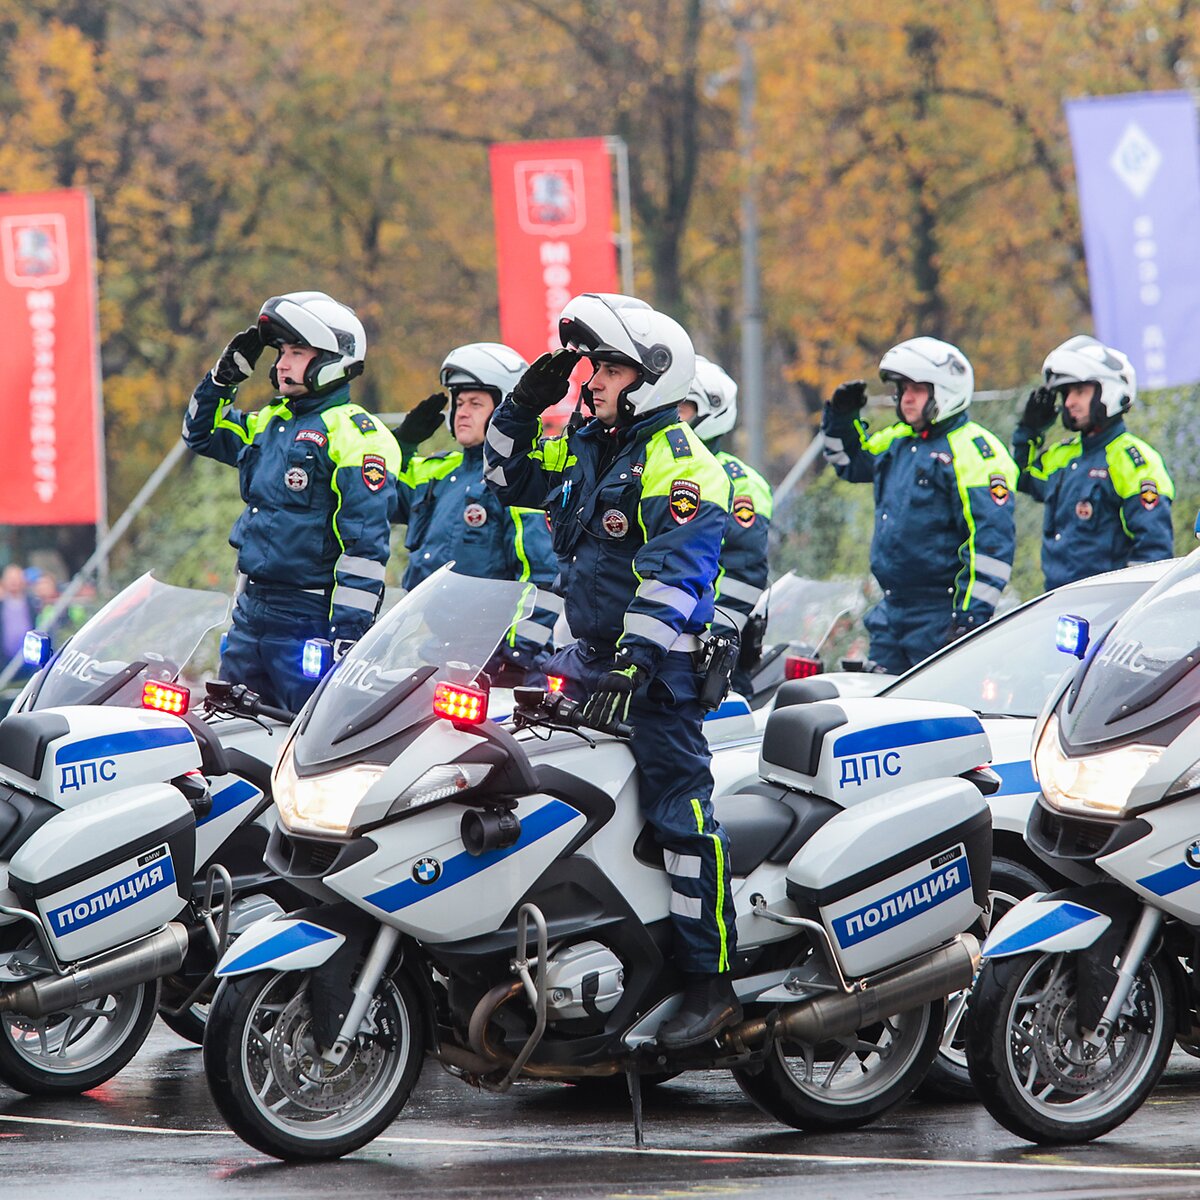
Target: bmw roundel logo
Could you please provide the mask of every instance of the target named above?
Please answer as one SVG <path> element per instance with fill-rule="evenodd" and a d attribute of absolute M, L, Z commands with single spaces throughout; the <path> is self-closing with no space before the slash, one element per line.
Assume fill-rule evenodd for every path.
<path fill-rule="evenodd" d="M 1188 847 L 1185 853 L 1185 858 L 1189 866 L 1200 869 L 1200 840 L 1192 842 Z"/>
<path fill-rule="evenodd" d="M 424 885 L 432 884 L 438 880 L 442 872 L 442 864 L 434 857 L 423 857 L 416 862 L 412 870 L 412 876 L 417 883 Z"/>

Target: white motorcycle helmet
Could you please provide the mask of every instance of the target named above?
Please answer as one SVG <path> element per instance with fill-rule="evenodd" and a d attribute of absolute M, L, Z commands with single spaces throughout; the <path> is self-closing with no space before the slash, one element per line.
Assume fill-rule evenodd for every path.
<path fill-rule="evenodd" d="M 636 368 L 639 376 L 619 395 L 617 411 L 618 421 L 625 424 L 685 399 L 695 373 L 695 352 L 689 335 L 677 322 L 633 297 L 590 293 L 574 297 L 563 310 L 558 323 L 561 344 L 578 352 L 595 363 L 612 362 Z"/>
<path fill-rule="evenodd" d="M 440 375 L 441 386 L 449 392 L 450 400 L 446 416 L 448 426 L 453 433 L 455 412 L 458 393 L 464 390 L 482 390 L 489 393 L 497 407 L 512 390 L 528 367 L 528 363 L 517 351 L 501 343 L 479 342 L 458 347 L 447 355 L 441 366 Z"/>
<path fill-rule="evenodd" d="M 737 420 L 737 384 L 720 366 L 697 353 L 696 358 L 696 373 L 685 399 L 696 405 L 697 414 L 690 424 L 699 437 L 706 442 L 712 441 L 731 431 Z"/>
<path fill-rule="evenodd" d="M 882 381 L 896 383 L 896 403 L 898 415 L 903 381 L 927 384 L 932 390 L 923 414 L 927 425 L 934 425 L 967 410 L 971 402 L 974 389 L 973 369 L 968 359 L 957 347 L 935 338 L 922 336 L 902 342 L 890 349 L 882 358 L 879 369 Z"/>
<path fill-rule="evenodd" d="M 1044 359 L 1043 370 L 1046 386 L 1060 394 L 1072 384 L 1090 382 L 1096 385 L 1087 422 L 1082 425 L 1074 421 L 1064 407 L 1062 415 L 1064 426 L 1069 429 L 1100 428 L 1110 423 L 1131 407 L 1137 394 L 1135 369 L 1127 356 L 1088 335 L 1075 335 L 1056 348 Z"/>
<path fill-rule="evenodd" d="M 285 342 L 313 348 L 319 352 L 306 369 L 303 381 L 310 395 L 319 395 L 362 374 L 366 351 L 366 335 L 363 325 L 351 308 L 318 291 L 303 291 L 272 297 L 263 304 L 258 317 L 258 329 L 263 345 L 278 348 Z M 276 366 L 271 366 L 270 377 L 273 386 L 279 388 Z"/>

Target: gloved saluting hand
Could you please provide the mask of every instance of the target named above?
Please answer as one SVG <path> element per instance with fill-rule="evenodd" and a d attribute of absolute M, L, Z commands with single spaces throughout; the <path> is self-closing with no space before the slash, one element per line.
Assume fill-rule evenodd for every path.
<path fill-rule="evenodd" d="M 1027 400 L 1020 424 L 1037 433 L 1043 433 L 1054 421 L 1057 414 L 1057 398 L 1054 391 L 1044 386 L 1031 391 Z"/>
<path fill-rule="evenodd" d="M 644 673 L 639 667 L 618 654 L 614 668 L 601 677 L 592 693 L 585 702 L 580 717 L 581 723 L 592 729 L 607 730 L 627 721 L 632 694 L 641 683 Z"/>
<path fill-rule="evenodd" d="M 416 447 L 434 434 L 443 423 L 443 413 L 448 401 L 448 395 L 440 391 L 432 394 L 408 411 L 399 426 L 392 432 L 398 443 Z"/>
<path fill-rule="evenodd" d="M 867 383 L 862 380 L 854 380 L 841 383 L 835 389 L 829 403 L 832 410 L 835 414 L 846 416 L 854 415 L 864 407 L 867 401 Z"/>
<path fill-rule="evenodd" d="M 210 373 L 215 383 L 224 386 L 233 386 L 242 382 L 252 374 L 264 348 L 259 331 L 258 326 L 254 325 L 237 334 L 228 344 Z"/>
<path fill-rule="evenodd" d="M 567 394 L 570 375 L 582 356 L 579 352 L 564 347 L 542 355 L 531 364 L 518 381 L 512 393 L 513 402 L 532 412 L 540 414 L 560 401 Z"/>

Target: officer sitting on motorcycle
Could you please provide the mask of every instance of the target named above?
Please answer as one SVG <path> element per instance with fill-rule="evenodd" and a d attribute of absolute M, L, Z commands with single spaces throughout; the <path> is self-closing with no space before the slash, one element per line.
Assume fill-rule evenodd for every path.
<path fill-rule="evenodd" d="M 768 542 L 773 506 L 772 488 L 760 473 L 721 447 L 723 437 L 734 427 L 737 417 L 737 384 L 720 366 L 697 354 L 696 374 L 686 398 L 679 403 L 679 416 L 699 435 L 725 470 L 733 485 L 733 500 L 722 549 L 713 631 L 737 636 L 741 644 L 738 665 L 732 677 L 733 687 L 746 696 L 753 690 L 749 671 L 759 659 L 766 619 L 750 616 L 769 583 Z"/>
<path fill-rule="evenodd" d="M 459 573 L 473 577 L 525 581 L 537 590 L 536 605 L 530 616 L 515 623 L 502 650 L 503 664 L 523 673 L 536 668 L 549 652 L 555 621 L 562 608 L 562 600 L 551 590 L 557 571 L 544 512 L 537 509 L 504 506 L 484 482 L 483 444 L 488 425 L 497 406 L 518 382 L 528 365 L 516 351 L 498 343 L 472 343 L 453 350 L 442 363 L 439 381 L 449 394 L 437 391 L 414 407 L 394 432 L 404 457 L 404 468 L 398 481 L 395 523 L 407 523 L 408 566 L 402 582 L 409 590 L 451 560 Z M 445 420 L 461 449 L 427 456 L 415 455 L 416 447 L 435 433 Z"/>
<path fill-rule="evenodd" d="M 1127 565 L 1172 557 L 1174 551 L 1171 509 L 1174 487 L 1159 453 L 1126 430 L 1123 418 L 1136 399 L 1136 375 L 1127 356 L 1086 335 L 1076 335 L 1049 353 L 1043 365 L 1045 385 L 1031 392 L 1013 438 L 1013 453 L 1020 469 L 1018 488 L 1045 505 L 1042 562 L 1046 590 Z M 1063 427 L 1076 433 L 1074 438 L 1046 447 L 1044 437 L 1055 419 L 1061 402 Z"/>
<path fill-rule="evenodd" d="M 390 433 L 350 400 L 348 383 L 363 371 L 366 348 L 365 330 L 353 310 L 321 292 L 307 291 L 272 297 L 263 304 L 256 324 L 235 336 L 193 394 L 183 424 L 183 440 L 194 451 L 238 468 L 245 507 L 229 538 L 238 552 L 239 592 L 221 665 L 222 678 L 247 685 L 270 704 L 297 712 L 317 684 L 302 671 L 303 644 L 310 638 L 330 639 L 341 649 L 370 629 L 382 601 L 400 451 Z M 279 393 L 276 403 L 247 414 L 232 408 L 240 384 L 249 377 L 266 345 L 278 351 L 269 377 Z"/>
<path fill-rule="evenodd" d="M 701 681 L 693 659 L 713 612 L 713 589 L 729 508 L 730 480 L 696 434 L 678 420 L 676 406 L 686 395 L 696 370 L 690 337 L 674 320 L 631 298 L 587 294 L 572 299 L 559 318 L 563 348 L 536 360 L 498 411 L 486 435 L 487 480 L 504 502 L 542 506 L 551 520 L 555 551 L 562 565 L 567 620 L 579 640 L 553 657 L 546 670 L 565 678 L 567 695 L 586 702 L 582 716 L 592 728 L 605 729 L 628 719 L 636 730 L 632 739 L 642 810 L 663 850 L 672 889 L 673 955 L 687 979 L 682 1009 L 659 1030 L 659 1044 L 670 1049 L 701 1044 L 741 1016 L 729 973 L 736 945 L 727 838 L 712 811 L 710 757 L 702 726 Z M 594 367 L 585 398 L 596 417 L 560 437 L 542 439 L 539 415 L 566 395 L 569 376 L 581 356 Z"/>
<path fill-rule="evenodd" d="M 973 367 L 958 348 L 932 337 L 917 337 L 889 349 L 880 363 L 881 379 L 894 384 L 898 422 L 872 435 L 858 415 L 866 401 L 866 383 L 858 379 L 837 386 L 823 413 L 824 456 L 843 480 L 874 483 L 875 525 L 870 554 L 871 569 L 884 591 L 884 599 L 866 615 L 871 657 L 884 672 L 900 673 L 991 617 L 1010 576 L 1015 548 L 1014 499 L 1017 469 L 1000 439 L 967 417 L 974 387 Z"/>

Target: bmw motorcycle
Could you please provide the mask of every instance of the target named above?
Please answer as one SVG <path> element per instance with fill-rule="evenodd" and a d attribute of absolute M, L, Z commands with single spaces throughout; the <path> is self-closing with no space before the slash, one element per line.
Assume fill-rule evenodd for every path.
<path fill-rule="evenodd" d="M 656 1030 L 679 1006 L 682 981 L 669 960 L 671 888 L 661 852 L 639 814 L 636 771 L 623 728 L 607 734 L 581 728 L 577 707 L 560 693 L 524 688 L 491 720 L 487 667 L 503 632 L 529 613 L 521 584 L 458 577 L 445 568 L 415 589 L 331 670 L 294 725 L 272 781 L 279 822 L 267 848 L 266 863 L 311 898 L 308 908 L 251 926 L 225 955 L 205 1037 L 204 1063 L 214 1101 L 231 1128 L 249 1144 L 280 1159 L 330 1159 L 359 1148 L 386 1129 L 407 1101 L 426 1054 L 467 1082 L 503 1092 L 520 1079 L 583 1081 L 626 1075 L 637 1109 L 638 1085 L 690 1070 L 727 1069 L 765 1113 L 799 1128 L 840 1129 L 860 1127 L 901 1101 L 919 1082 L 939 1048 L 946 995 L 971 983 L 978 950 L 975 930 L 987 907 L 991 826 L 982 791 L 994 785 L 986 736 L 975 714 L 948 704 L 913 705 L 899 721 L 894 706 L 872 699 L 816 700 L 803 682 L 785 685 L 762 739 L 723 738 L 714 745 L 715 808 L 730 837 L 738 942 L 733 981 L 746 1015 L 707 1045 L 673 1053 L 657 1045 Z"/>
<path fill-rule="evenodd" d="M 177 680 L 197 665 L 196 652 L 206 633 L 226 623 L 229 602 L 222 596 L 163 586 L 147 576 L 119 595 L 58 653 L 28 685 L 17 712 L 0 722 L 0 1081 L 32 1094 L 71 1093 L 94 1087 L 119 1070 L 143 1042 L 158 1008 L 174 1030 L 199 1043 L 216 960 L 241 927 L 293 900 L 286 885 L 266 873 L 261 862 L 270 823 L 269 762 L 215 730 L 251 726 L 256 737 L 280 744 L 289 714 L 263 708 L 246 690 L 216 685 L 203 720 L 188 714 L 190 695 Z"/>
<path fill-rule="evenodd" d="M 967 1050 L 970 1073 L 982 1101 L 1001 1125 L 1038 1144 L 1080 1142 L 1096 1138 L 1122 1123 L 1143 1104 L 1163 1072 L 1174 1041 L 1193 1054 L 1200 1053 L 1200 840 L 1200 650 L 1195 633 L 1200 605 L 1200 551 L 1169 571 L 1093 646 L 1086 621 L 1061 618 L 1059 644 L 1083 660 L 1052 696 L 1035 729 L 1033 767 L 1043 792 L 1026 828 L 1026 843 L 1052 868 L 1075 883 L 1071 888 L 1026 898 L 997 923 L 983 949 L 984 963 L 971 1000 Z"/>

